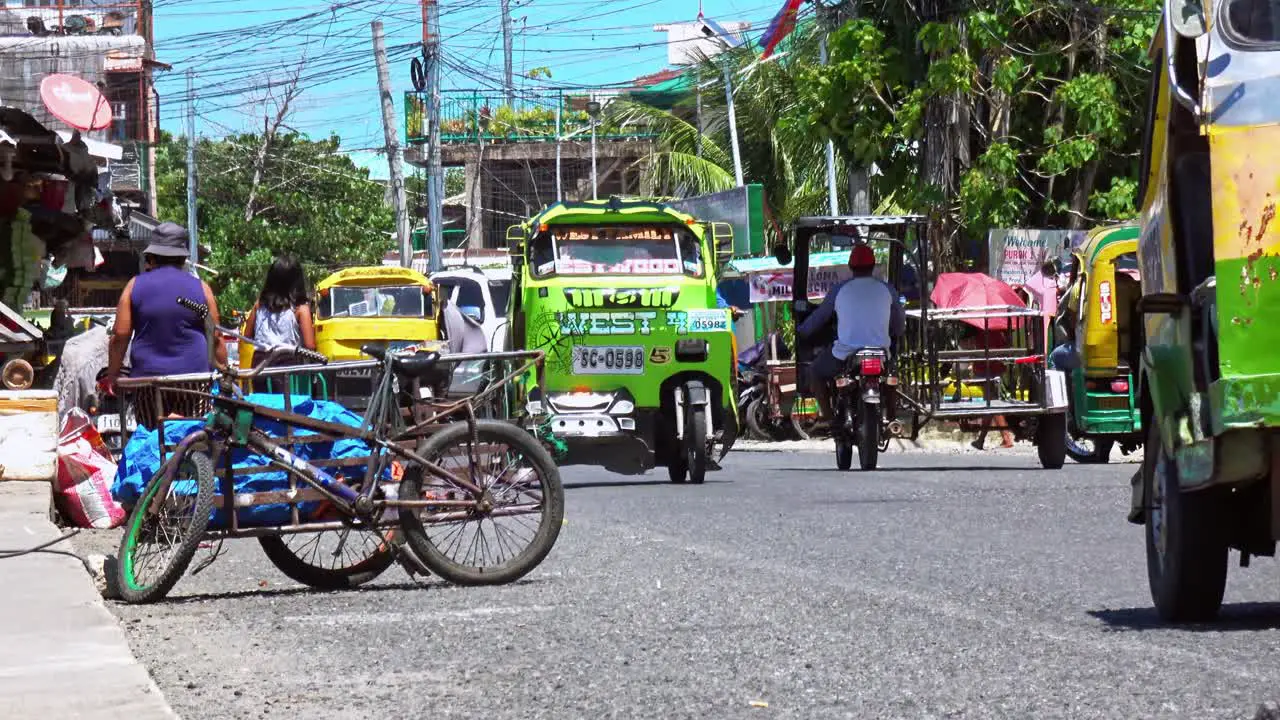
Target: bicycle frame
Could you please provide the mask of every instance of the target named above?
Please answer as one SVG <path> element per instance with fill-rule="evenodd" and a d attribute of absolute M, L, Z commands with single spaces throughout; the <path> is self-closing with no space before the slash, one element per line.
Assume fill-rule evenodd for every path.
<path fill-rule="evenodd" d="M 215 394 L 173 387 L 168 392 L 204 397 L 213 403 L 204 428 L 184 438 L 156 472 L 161 482 L 171 482 L 177 470 L 177 459 L 192 447 L 206 446 L 216 467 L 227 446 L 243 445 L 268 458 L 271 465 L 310 486 L 347 517 L 369 520 L 389 508 L 472 508 L 485 501 L 485 490 L 469 480 L 457 476 L 398 443 L 416 438 L 443 418 L 464 410 L 473 434 L 476 420 L 472 403 L 490 396 L 512 379 L 539 367 L 543 354 L 537 351 L 443 356 L 440 361 L 451 364 L 479 360 L 525 360 L 519 366 L 482 393 L 450 403 L 408 428 L 392 433 L 379 432 L 379 428 L 402 424 L 396 397 L 396 377 L 391 354 L 384 359 L 379 384 L 360 427 L 328 422 L 291 412 L 277 410 L 241 400 L 235 383 L 260 376 L 283 375 L 306 370 L 307 366 L 272 369 L 268 363 L 251 371 L 190 374 L 140 379 L 120 379 L 122 389 L 166 382 L 217 381 L 219 393 Z M 252 428 L 242 440 L 234 438 L 237 416 L 243 413 L 335 438 L 358 439 L 372 446 L 362 487 L 358 492 L 339 478 L 294 454 L 283 445 Z M 426 474 L 446 481 L 471 497 L 463 500 L 374 500 L 378 485 L 375 479 L 384 471 L 390 456 L 419 465 Z M 433 514 L 435 522 L 465 518 L 466 512 Z M 519 514 L 520 507 L 492 510 L 498 516 Z M 154 502 L 160 502 L 166 493 L 158 493 Z M 340 364 L 369 366 L 369 362 Z"/>

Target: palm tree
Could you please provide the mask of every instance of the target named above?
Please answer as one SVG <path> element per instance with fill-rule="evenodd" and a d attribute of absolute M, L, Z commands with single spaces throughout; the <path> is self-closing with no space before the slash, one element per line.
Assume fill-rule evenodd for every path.
<path fill-rule="evenodd" d="M 615 122 L 647 126 L 657 133 L 651 154 L 641 160 L 648 193 L 659 196 L 688 196 L 730 189 L 734 186 L 734 172 L 722 67 L 727 64 L 734 84 L 735 112 L 745 182 L 761 184 L 776 221 L 783 224 L 801 215 L 827 213 L 826 176 L 824 138 L 810 126 L 798 90 L 799 75 L 806 62 L 816 62 L 816 40 L 811 32 L 800 32 L 787 55 L 762 63 L 750 47 L 734 49 L 714 58 L 705 58 L 689 72 L 701 80 L 701 131 L 698 127 L 694 95 L 667 111 L 635 100 L 618 100 L 610 106 Z"/>

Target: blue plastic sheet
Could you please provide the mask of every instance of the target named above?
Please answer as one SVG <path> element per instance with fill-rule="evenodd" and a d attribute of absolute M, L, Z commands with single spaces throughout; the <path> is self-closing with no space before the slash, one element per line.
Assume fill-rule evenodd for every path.
<path fill-rule="evenodd" d="M 139 427 L 124 449 L 112 493 L 121 504 L 130 507 L 141 497 L 144 486 L 160 468 L 159 431 Z M 362 440 L 340 439 L 335 442 L 299 444 L 290 449 L 299 458 L 310 461 L 367 457 L 371 452 Z M 337 403 L 313 400 L 305 396 L 292 396 L 293 412 L 315 419 L 359 427 L 363 418 Z M 282 470 L 234 476 L 237 494 L 286 490 L 289 485 L 287 475 Z M 239 509 L 239 526 L 246 527 L 279 525 L 291 522 L 289 505 L 277 504 Z M 172 448 L 187 436 L 205 426 L 203 420 L 175 420 L 164 423 L 167 445 Z M 230 453 L 234 468 L 242 468 L 268 465 L 267 457 L 237 447 Z M 249 402 L 279 410 L 284 410 L 284 395 L 252 394 L 245 399 Z M 282 423 L 256 417 L 254 426 L 273 437 L 282 437 L 286 429 Z M 209 527 L 216 529 L 228 527 L 229 521 L 222 509 L 220 495 Z M 178 494 L 195 494 L 195 485 L 191 482 L 177 482 L 174 489 Z M 348 477 L 363 477 L 365 466 L 341 468 L 342 474 Z M 315 512 L 318 502 L 300 504 L 300 511 L 304 518 Z M 295 437 L 311 434 L 308 430 L 294 428 Z"/>

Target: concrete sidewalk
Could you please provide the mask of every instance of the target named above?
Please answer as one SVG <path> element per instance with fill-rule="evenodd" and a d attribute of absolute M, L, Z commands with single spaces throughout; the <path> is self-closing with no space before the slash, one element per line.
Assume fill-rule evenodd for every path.
<path fill-rule="evenodd" d="M 177 717 L 129 647 L 124 632 L 104 605 L 92 579 L 79 561 L 67 556 L 38 553 L 0 560 L 0 709 L 5 718 L 70 718 L 100 720 L 146 720 Z M 59 537 L 59 530 L 49 519 L 50 486 L 40 482 L 0 482 L 0 551 L 29 548 Z M 59 543 L 50 549 L 73 551 L 72 541 Z"/>

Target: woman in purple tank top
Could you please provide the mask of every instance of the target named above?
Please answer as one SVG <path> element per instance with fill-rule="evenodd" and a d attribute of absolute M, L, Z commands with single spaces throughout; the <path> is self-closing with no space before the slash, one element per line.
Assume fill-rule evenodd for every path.
<path fill-rule="evenodd" d="M 131 377 L 145 377 L 210 371 L 209 351 L 203 318 L 177 302 L 181 297 L 208 305 L 215 326 L 219 321 L 218 308 L 212 292 L 207 284 L 184 270 L 189 255 L 187 230 L 174 223 L 163 223 L 154 230 L 152 241 L 143 252 L 147 270 L 130 281 L 123 291 L 116 312 L 106 382 L 112 390 L 131 342 Z M 226 364 L 226 347 L 220 342 L 215 342 L 215 361 L 220 367 Z"/>

